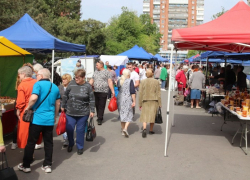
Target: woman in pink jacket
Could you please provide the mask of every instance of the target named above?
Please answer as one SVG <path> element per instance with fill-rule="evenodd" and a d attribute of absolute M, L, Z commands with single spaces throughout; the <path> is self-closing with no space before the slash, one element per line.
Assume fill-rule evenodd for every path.
<path fill-rule="evenodd" d="M 178 91 L 183 91 L 183 93 L 186 87 L 186 77 L 185 73 L 187 72 L 188 68 L 189 67 L 184 65 L 182 69 L 176 76 L 176 80 L 178 84 Z"/>

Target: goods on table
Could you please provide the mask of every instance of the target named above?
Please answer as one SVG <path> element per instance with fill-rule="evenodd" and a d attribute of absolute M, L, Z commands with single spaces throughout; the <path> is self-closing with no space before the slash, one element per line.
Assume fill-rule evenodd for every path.
<path fill-rule="evenodd" d="M 231 110 L 235 111 L 238 115 L 245 117 L 250 117 L 250 95 L 247 91 L 241 92 L 238 91 L 240 90 L 235 90 L 237 91 L 232 91 L 227 93 L 225 97 L 225 99 L 221 99 L 221 103 L 227 107 Z"/>
<path fill-rule="evenodd" d="M 1 104 L 6 103 L 14 103 L 15 102 L 15 98 L 11 98 L 6 96 L 7 97 L 0 97 L 0 103 L 3 103 Z"/>
<path fill-rule="evenodd" d="M 15 108 L 14 107 L 15 98 L 5 97 L 0 97 L 0 101 L 1 107 L 0 106 L 1 109 L 5 109 L 7 111 Z"/>
<path fill-rule="evenodd" d="M 224 89 L 220 86 L 212 86 L 208 87 L 208 89 L 206 91 L 207 94 L 213 94 L 224 95 L 225 93 Z"/>

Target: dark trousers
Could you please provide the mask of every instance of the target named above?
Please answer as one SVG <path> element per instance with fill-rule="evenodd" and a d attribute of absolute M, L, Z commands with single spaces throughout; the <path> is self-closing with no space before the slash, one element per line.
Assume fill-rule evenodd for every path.
<path fill-rule="evenodd" d="M 107 97 L 108 93 L 94 92 L 95 98 L 95 107 L 96 105 L 97 116 L 98 120 L 103 120 L 104 111 L 105 109 Z"/>
<path fill-rule="evenodd" d="M 66 115 L 67 119 L 66 124 L 66 128 L 69 144 L 70 147 L 73 147 L 74 145 L 74 131 L 76 126 L 76 141 L 77 149 L 83 149 L 84 147 L 84 139 L 86 124 L 88 120 L 89 116 L 90 115 L 84 116 L 74 116 Z"/>
<path fill-rule="evenodd" d="M 30 124 L 29 129 L 29 134 L 27 144 L 24 151 L 23 164 L 24 167 L 29 168 L 32 161 L 36 142 L 39 138 L 41 132 L 42 133 L 44 142 L 45 158 L 43 164 L 43 166 L 51 166 L 52 164 L 53 145 L 53 130 L 54 126 L 44 126 L 32 124 Z"/>
<path fill-rule="evenodd" d="M 18 122 L 18 118 L 16 118 L 17 122 L 16 126 L 15 127 L 12 135 L 13 137 L 13 141 L 11 142 L 16 143 L 17 143 L 17 132 Z"/>
<path fill-rule="evenodd" d="M 111 90 L 109 89 L 108 95 L 108 99 L 111 99 Z"/>

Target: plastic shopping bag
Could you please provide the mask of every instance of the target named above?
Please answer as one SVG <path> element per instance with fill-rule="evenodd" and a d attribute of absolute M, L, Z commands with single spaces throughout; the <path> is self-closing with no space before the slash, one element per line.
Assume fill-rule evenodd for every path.
<path fill-rule="evenodd" d="M 112 97 L 111 99 L 108 107 L 109 111 L 111 111 L 112 112 L 117 110 L 118 109 L 117 105 L 117 101 L 116 97 Z"/>
<path fill-rule="evenodd" d="M 56 131 L 57 135 L 60 135 L 66 132 L 66 116 L 65 112 L 61 112 L 61 114 L 59 118 L 58 125 L 57 123 Z"/>

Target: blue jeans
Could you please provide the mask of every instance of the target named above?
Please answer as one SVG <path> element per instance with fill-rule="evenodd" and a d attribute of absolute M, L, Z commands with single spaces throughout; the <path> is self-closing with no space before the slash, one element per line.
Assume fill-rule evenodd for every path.
<path fill-rule="evenodd" d="M 161 86 L 162 89 L 165 89 L 166 81 L 167 80 L 161 80 L 162 83 Z"/>
<path fill-rule="evenodd" d="M 85 116 L 79 116 L 81 117 L 75 116 L 66 115 L 67 120 L 66 123 L 66 130 L 68 138 L 69 144 L 70 147 L 74 146 L 74 130 L 76 125 L 76 143 L 77 149 L 83 149 L 84 147 L 85 131 L 86 123 L 89 117 L 89 115 Z"/>

